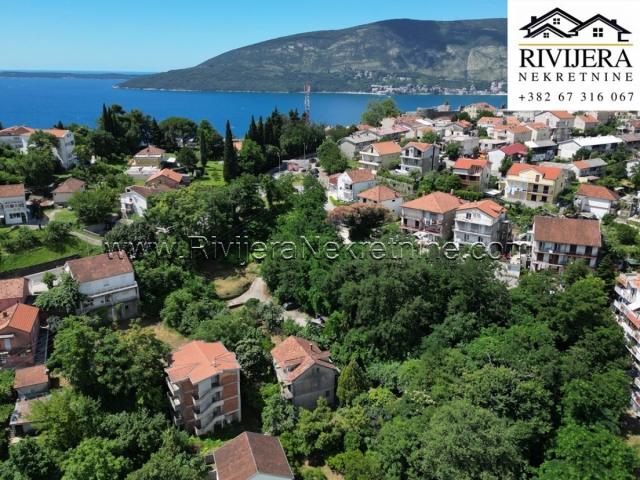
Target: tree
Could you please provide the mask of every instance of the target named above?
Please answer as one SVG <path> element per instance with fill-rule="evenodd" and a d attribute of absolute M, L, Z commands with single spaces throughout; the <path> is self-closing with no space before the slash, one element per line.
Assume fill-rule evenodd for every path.
<path fill-rule="evenodd" d="M 428 131 L 422 136 L 421 141 L 425 143 L 431 144 L 435 144 L 439 142 L 440 138 L 436 131 Z"/>
<path fill-rule="evenodd" d="M 344 171 L 348 167 L 348 162 L 338 145 L 332 138 L 327 138 L 319 147 L 317 151 L 320 166 L 330 175 L 335 173 Z"/>
<path fill-rule="evenodd" d="M 130 461 L 119 455 L 117 442 L 96 437 L 87 439 L 78 445 L 75 449 L 71 451 L 68 457 L 63 463 L 64 475 L 64 480 L 85 480 L 89 479 L 102 480 L 110 480 L 123 477 L 130 469 Z"/>
<path fill-rule="evenodd" d="M 263 172 L 266 164 L 263 152 L 259 144 L 251 139 L 247 138 L 242 143 L 242 147 L 238 155 L 239 168 L 242 173 L 257 174 Z"/>
<path fill-rule="evenodd" d="M 573 425 L 568 425 L 560 429 L 556 439 L 555 446 L 539 469 L 538 480 L 632 480 L 636 478 L 636 472 L 640 465 L 640 460 L 637 453 L 621 439 L 601 427 L 589 427 Z"/>
<path fill-rule="evenodd" d="M 502 176 L 506 176 L 508 171 L 509 171 L 513 164 L 511 156 L 506 155 L 502 160 L 501 163 L 499 170 Z"/>
<path fill-rule="evenodd" d="M 341 405 L 346 406 L 351 405 L 355 398 L 362 393 L 364 393 L 368 387 L 368 382 L 364 372 L 356 359 L 352 359 L 339 376 L 336 393 Z"/>
<path fill-rule="evenodd" d="M 97 188 L 76 193 L 69 199 L 69 205 L 77 212 L 79 220 L 83 223 L 88 225 L 102 223 L 105 221 L 106 216 L 115 210 L 117 195 L 115 191 L 105 186 L 99 186 Z"/>
<path fill-rule="evenodd" d="M 223 168 L 223 176 L 226 182 L 229 182 L 234 179 L 239 175 L 239 169 L 237 157 L 237 153 L 235 149 L 230 123 L 228 120 L 226 124 L 224 143 Z"/>
<path fill-rule="evenodd" d="M 445 154 L 449 159 L 453 161 L 457 160 L 460 156 L 460 152 L 461 148 L 459 143 L 454 142 L 450 142 L 452 143 L 447 144 L 445 148 Z"/>
<path fill-rule="evenodd" d="M 42 281 L 47 287 L 48 289 L 52 289 L 54 287 L 54 283 L 57 278 L 55 274 L 54 274 L 50 271 L 48 271 L 43 274 Z"/>
<path fill-rule="evenodd" d="M 271 435 L 279 435 L 285 432 L 291 432 L 295 429 L 298 413 L 297 408 L 289 401 L 283 398 L 279 391 L 275 394 L 270 396 L 265 400 L 265 404 L 261 414 L 263 431 Z"/>
<path fill-rule="evenodd" d="M 402 113 L 392 98 L 387 98 L 387 99 L 376 101 L 372 101 L 368 104 L 367 109 L 362 115 L 361 119 L 363 123 L 373 126 L 379 126 L 384 118 L 391 117 L 397 117 Z"/>
<path fill-rule="evenodd" d="M 52 454 L 52 450 L 46 447 L 38 438 L 26 437 L 11 445 L 9 452 L 10 457 L 8 462 L 14 472 L 18 472 L 22 475 L 16 478 L 34 480 L 54 480 L 60 478 L 61 474 Z"/>
<path fill-rule="evenodd" d="M 186 147 L 182 147 L 178 152 L 176 159 L 178 163 L 186 168 L 190 171 L 194 170 L 197 164 L 197 157 L 193 149 Z"/>
<path fill-rule="evenodd" d="M 79 291 L 78 283 L 67 273 L 60 274 L 58 285 L 39 295 L 35 300 L 34 305 L 49 313 L 65 316 L 73 314 L 79 306 L 84 296 Z"/>
<path fill-rule="evenodd" d="M 381 227 L 392 220 L 392 216 L 389 210 L 385 207 L 381 205 L 371 204 L 355 204 L 357 205 L 342 206 L 336 208 L 330 212 L 329 219 L 336 224 L 341 224 L 346 226 L 349 230 L 349 236 L 352 241 L 362 240 L 370 236 L 373 231 Z"/>
<path fill-rule="evenodd" d="M 44 231 L 44 241 L 48 244 L 52 246 L 60 245 L 62 243 L 68 238 L 69 233 L 71 229 L 71 225 L 67 222 L 53 220 L 48 223 Z"/>
<path fill-rule="evenodd" d="M 591 158 L 592 150 L 588 148 L 584 147 L 583 147 L 576 151 L 576 152 L 573 157 L 574 161 L 582 160 L 586 160 Z"/>
<path fill-rule="evenodd" d="M 252 383 L 256 383 L 267 378 L 271 371 L 271 363 L 270 358 L 262 345 L 262 338 L 257 335 L 249 335 L 236 343 L 234 351 L 238 361 L 241 366 L 241 370 L 247 380 Z"/>
<path fill-rule="evenodd" d="M 170 117 L 160 122 L 159 127 L 163 133 L 165 145 L 171 150 L 184 147 L 189 140 L 196 138 L 197 130 L 197 125 L 192 121 L 188 119 L 174 116 L 175 117 Z"/>

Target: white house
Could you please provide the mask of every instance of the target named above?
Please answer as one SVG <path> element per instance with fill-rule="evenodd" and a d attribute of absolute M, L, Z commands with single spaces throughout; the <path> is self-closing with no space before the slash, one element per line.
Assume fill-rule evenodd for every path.
<path fill-rule="evenodd" d="M 474 152 L 475 149 L 479 147 L 480 142 L 478 137 L 471 136 L 467 135 L 452 135 L 454 136 L 444 137 L 442 141 L 446 144 L 454 143 L 460 145 L 460 155 L 465 156 L 471 156 Z"/>
<path fill-rule="evenodd" d="M 149 187 L 137 185 L 126 187 L 125 192 L 120 195 L 120 201 L 122 214 L 126 218 L 134 216 L 144 216 L 148 207 L 148 199 L 152 196 L 166 191 L 173 190 L 169 187 L 161 184 L 160 185 Z"/>
<path fill-rule="evenodd" d="M 504 247 L 509 239 L 511 228 L 510 224 L 507 220 L 507 210 L 492 200 L 484 200 L 465 204 L 457 208 L 455 216 L 454 233 L 454 242 L 458 245 L 469 245 L 481 242 L 486 248 L 498 243 Z"/>
<path fill-rule="evenodd" d="M 576 161 L 572 162 L 572 170 L 575 175 L 578 179 L 588 179 L 588 177 L 599 177 L 603 175 L 605 171 L 607 164 L 603 159 L 599 158 L 595 158 L 593 159 L 584 160 Z"/>
<path fill-rule="evenodd" d="M 361 157 L 359 162 L 363 168 L 370 168 L 377 170 L 383 167 L 387 168 L 395 162 L 398 163 L 401 151 L 401 147 L 396 142 L 390 141 L 378 142 L 368 145 L 364 150 L 359 153 Z"/>
<path fill-rule="evenodd" d="M 71 197 L 76 193 L 85 191 L 86 185 L 84 181 L 72 177 L 67 179 L 52 191 L 53 201 L 58 204 L 62 205 L 68 203 Z"/>
<path fill-rule="evenodd" d="M 28 222 L 28 212 L 26 202 L 25 190 L 23 184 L 17 184 L 13 185 L 0 185 L 0 225 L 12 225 Z"/>
<path fill-rule="evenodd" d="M 54 154 L 66 170 L 78 162 L 74 152 L 75 144 L 73 132 L 63 129 L 51 128 L 53 129 L 43 129 L 39 131 L 53 135 L 57 140 L 58 144 L 54 150 Z M 31 135 L 39 130 L 25 126 L 13 126 L 0 131 L 0 142 L 7 144 L 23 153 L 27 152 Z"/>
<path fill-rule="evenodd" d="M 375 175 L 371 170 L 365 169 L 355 169 L 345 171 L 337 177 L 337 186 L 336 195 L 339 201 L 352 202 L 356 200 L 359 193 L 373 187 L 376 183 Z"/>
<path fill-rule="evenodd" d="M 410 142 L 402 148 L 400 160 L 400 172 L 407 174 L 415 171 L 422 175 L 430 171 L 438 170 L 440 165 L 440 149 L 435 145 L 426 143 L 414 142 Z"/>
<path fill-rule="evenodd" d="M 568 140 L 571 136 L 571 130 L 574 125 L 575 117 L 571 113 L 564 111 L 546 111 L 535 116 L 535 123 L 543 123 L 547 125 L 551 132 L 551 139 L 559 143 Z"/>
<path fill-rule="evenodd" d="M 397 192 L 385 185 L 379 185 L 362 192 L 357 195 L 359 201 L 364 204 L 382 205 L 396 214 L 399 215 L 400 211 L 400 207 L 403 202 L 403 197 Z"/>
<path fill-rule="evenodd" d="M 560 143 L 558 147 L 558 156 L 563 159 L 568 160 L 572 159 L 578 150 L 585 149 L 601 153 L 608 152 L 615 149 L 620 144 L 624 141 L 616 136 L 608 135 L 607 136 L 585 137 L 574 138 Z"/>
<path fill-rule="evenodd" d="M 575 194 L 574 203 L 581 212 L 591 213 L 599 219 L 601 219 L 607 214 L 614 214 L 616 205 L 619 200 L 619 196 L 614 192 L 603 186 L 588 184 L 581 184 Z"/>
<path fill-rule="evenodd" d="M 66 261 L 64 269 L 79 285 L 79 292 L 85 297 L 78 310 L 78 315 L 105 307 L 111 307 L 112 317 L 129 318 L 136 315 L 139 296 L 138 284 L 135 279 L 133 267 L 125 253 L 119 250 L 120 245 L 109 245 L 115 253 L 108 253 Z"/>
<path fill-rule="evenodd" d="M 339 140 L 338 144 L 342 153 L 350 159 L 355 157 L 357 153 L 365 149 L 369 145 L 378 141 L 381 137 L 374 133 L 368 130 L 366 131 L 359 131 L 352 134 Z"/>

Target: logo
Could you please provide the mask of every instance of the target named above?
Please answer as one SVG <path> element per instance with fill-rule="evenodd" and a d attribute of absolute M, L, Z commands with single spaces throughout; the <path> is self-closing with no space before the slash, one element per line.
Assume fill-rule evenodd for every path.
<path fill-rule="evenodd" d="M 613 0 L 605 2 L 589 0 L 509 0 L 509 108 L 516 110 L 560 110 L 583 111 L 612 110 L 620 111 L 640 109 L 640 49 L 635 44 L 635 35 L 640 17 L 640 3 L 635 0 Z"/>

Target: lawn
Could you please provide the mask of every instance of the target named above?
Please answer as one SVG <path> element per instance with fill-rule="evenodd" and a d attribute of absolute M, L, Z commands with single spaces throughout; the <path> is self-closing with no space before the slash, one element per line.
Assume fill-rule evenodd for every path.
<path fill-rule="evenodd" d="M 207 276 L 212 279 L 217 296 L 224 300 L 235 298 L 247 291 L 257 275 L 257 264 L 251 264 L 245 268 L 216 263 L 206 270 Z"/>
<path fill-rule="evenodd" d="M 222 162 L 214 161 L 209 161 L 205 169 L 205 174 L 201 177 L 195 178 L 193 182 L 195 184 L 207 185 L 214 186 L 222 186 L 225 182 L 223 176 L 223 167 Z"/>
<path fill-rule="evenodd" d="M 185 344 L 189 342 L 189 339 L 178 332 L 168 327 L 162 322 L 160 322 L 145 326 L 144 329 L 153 332 L 158 339 L 170 346 L 172 350 L 176 350 Z"/>
<path fill-rule="evenodd" d="M 2 256 L 0 259 L 0 272 L 8 271 L 20 268 L 24 268 L 55 260 L 73 255 L 88 256 L 98 254 L 102 252 L 101 247 L 93 246 L 75 237 L 70 236 L 59 248 L 54 248 L 47 246 L 39 246 L 24 252 L 10 253 L 2 250 Z"/>
<path fill-rule="evenodd" d="M 70 223 L 77 227 L 78 223 L 78 218 L 76 212 L 65 208 L 61 209 L 50 210 L 45 212 L 47 216 L 51 219 L 52 215 L 55 220 Z"/>

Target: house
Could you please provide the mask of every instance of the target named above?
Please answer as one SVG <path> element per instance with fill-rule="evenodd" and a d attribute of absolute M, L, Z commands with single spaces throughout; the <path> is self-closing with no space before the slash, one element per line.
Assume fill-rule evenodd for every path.
<path fill-rule="evenodd" d="M 483 128 L 487 129 L 487 130 L 490 135 L 492 129 L 496 127 L 504 125 L 505 121 L 503 117 L 483 117 L 477 120 L 477 128 Z"/>
<path fill-rule="evenodd" d="M 512 163 L 520 163 L 526 160 L 529 151 L 526 146 L 518 143 L 505 146 L 499 149 L 488 153 L 487 157 L 490 163 L 491 172 L 496 176 L 500 176 L 500 169 L 505 158 L 509 157 Z"/>
<path fill-rule="evenodd" d="M 156 186 L 161 184 L 173 189 L 179 187 L 184 184 L 188 183 L 188 176 L 179 173 L 169 168 L 165 168 L 160 171 L 150 176 L 145 182 L 145 186 Z"/>
<path fill-rule="evenodd" d="M 401 229 L 408 232 L 424 232 L 428 241 L 448 240 L 451 236 L 454 222 L 456 209 L 463 204 L 462 200 L 453 195 L 441 192 L 435 192 L 406 203 L 401 206 Z"/>
<path fill-rule="evenodd" d="M 568 140 L 571 136 L 571 131 L 574 125 L 575 117 L 567 111 L 546 111 L 535 116 L 535 123 L 543 123 L 548 126 L 551 132 L 551 139 L 558 143 Z"/>
<path fill-rule="evenodd" d="M 455 214 L 454 237 L 454 241 L 458 246 L 462 245 L 483 244 L 486 248 L 499 247 L 503 252 L 511 235 L 511 225 L 507 218 L 507 210 L 492 200 L 482 200 L 477 202 L 468 203 L 458 207 Z"/>
<path fill-rule="evenodd" d="M 15 370 L 15 375 L 13 387 L 20 399 L 28 399 L 38 397 L 47 393 L 49 389 L 49 377 L 47 367 L 41 364 L 30 367 L 20 368 Z"/>
<path fill-rule="evenodd" d="M 278 438 L 248 431 L 243 433 L 229 441 L 213 452 L 215 473 L 215 480 L 294 480 L 294 475 L 289 465 L 286 455 Z"/>
<path fill-rule="evenodd" d="M 110 307 L 111 315 L 122 319 L 134 317 L 137 313 L 139 297 L 138 285 L 135 279 L 133 268 L 125 252 L 116 251 L 112 253 L 108 253 L 66 261 L 64 271 L 69 274 L 79 284 L 79 291 L 84 297 L 82 304 L 78 307 L 78 315 L 102 308 Z M 110 245 L 110 249 L 118 245 Z"/>
<path fill-rule="evenodd" d="M 0 311 L 6 310 L 6 309 L 19 303 L 25 303 L 26 299 L 29 294 L 29 290 L 28 279 L 22 277 L 0 280 Z"/>
<path fill-rule="evenodd" d="M 544 123 L 538 123 L 532 122 L 524 125 L 531 131 L 531 137 L 528 141 L 538 142 L 541 141 L 551 140 L 551 131 L 548 126 Z"/>
<path fill-rule="evenodd" d="M 447 145 L 453 143 L 460 145 L 459 154 L 463 156 L 472 156 L 475 150 L 479 148 L 479 138 L 474 136 L 464 135 L 455 135 L 442 138 L 444 144 Z"/>
<path fill-rule="evenodd" d="M 607 214 L 614 214 L 619 197 L 616 193 L 603 186 L 588 184 L 581 184 L 576 193 L 574 199 L 574 203 L 581 212 L 587 212 L 595 215 L 598 219 L 602 219 Z"/>
<path fill-rule="evenodd" d="M 383 167 L 388 168 L 394 164 L 398 163 L 400 158 L 401 148 L 396 142 L 390 141 L 379 142 L 368 145 L 364 150 L 360 152 L 360 165 L 364 168 L 370 168 L 374 170 L 378 170 Z"/>
<path fill-rule="evenodd" d="M 535 216 L 533 225 L 531 269 L 535 271 L 546 269 L 562 271 L 567 264 L 580 260 L 585 262 L 588 266 L 595 269 L 602 244 L 599 220 L 591 220 Z"/>
<path fill-rule="evenodd" d="M 568 160 L 572 159 L 579 150 L 584 149 L 594 152 L 600 153 L 604 153 L 612 151 L 619 145 L 623 143 L 623 140 L 618 137 L 610 135 L 605 136 L 589 137 L 581 137 L 575 138 L 559 143 L 558 150 L 558 156 L 563 159 Z"/>
<path fill-rule="evenodd" d="M 526 126 L 519 125 L 507 127 L 506 135 L 506 139 L 509 144 L 522 143 L 526 142 L 531 140 L 533 134 L 531 129 Z"/>
<path fill-rule="evenodd" d="M 631 32 L 620 26 L 615 19 L 610 19 L 598 14 L 572 29 L 570 32 L 579 38 L 592 41 L 596 41 L 599 43 L 620 43 L 630 41 L 626 38 Z"/>
<path fill-rule="evenodd" d="M 173 189 L 161 183 L 160 183 L 152 187 L 137 185 L 126 187 L 124 193 L 120 195 L 121 212 L 122 212 L 124 218 L 127 218 L 135 216 L 144 216 L 148 207 L 148 199 L 153 196 Z"/>
<path fill-rule="evenodd" d="M 76 193 L 85 191 L 86 185 L 87 184 L 83 181 L 72 177 L 67 179 L 53 190 L 52 193 L 54 203 L 61 205 L 64 205 L 68 203 L 70 198 Z"/>
<path fill-rule="evenodd" d="M 26 202 L 26 194 L 23 184 L 15 184 L 11 185 L 0 185 L 0 225 L 12 225 L 24 223 L 28 222 L 28 212 Z"/>
<path fill-rule="evenodd" d="M 155 167 L 156 169 L 160 169 L 163 163 L 169 159 L 165 150 L 155 146 L 149 145 L 135 154 L 132 159 L 131 166 L 146 167 Z"/>
<path fill-rule="evenodd" d="M 481 113 L 485 112 L 496 113 L 497 109 L 493 106 L 485 102 L 475 103 L 464 107 L 462 111 L 468 113 L 471 119 L 476 119 Z"/>
<path fill-rule="evenodd" d="M 413 172 L 417 172 L 422 176 L 428 172 L 438 170 L 440 166 L 440 149 L 435 145 L 427 143 L 415 142 L 410 142 L 402 148 L 400 160 L 400 171 L 407 174 Z"/>
<path fill-rule="evenodd" d="M 480 137 L 479 142 L 480 152 L 485 153 L 497 150 L 507 145 L 506 139 L 481 138 Z"/>
<path fill-rule="evenodd" d="M 57 145 L 54 149 L 54 155 L 60 162 L 63 168 L 67 169 L 74 165 L 77 161 L 74 151 L 75 146 L 74 135 L 70 130 L 53 128 L 40 130 L 25 126 L 13 126 L 0 131 L 0 142 L 8 145 L 24 154 L 28 151 L 31 135 L 39 131 L 50 134 L 55 137 L 57 141 Z"/>
<path fill-rule="evenodd" d="M 347 202 L 352 202 L 356 200 L 359 193 L 373 187 L 376 183 L 376 177 L 372 170 L 365 169 L 355 169 L 345 171 L 337 177 L 337 186 L 336 195 L 339 200 Z"/>
<path fill-rule="evenodd" d="M 619 137 L 629 148 L 636 149 L 640 148 L 640 133 L 631 133 L 627 134 L 623 134 L 619 135 Z"/>
<path fill-rule="evenodd" d="M 410 128 L 400 125 L 394 125 L 387 127 L 383 126 L 369 130 L 380 138 L 388 138 L 394 141 L 400 141 L 406 134 L 411 132 Z"/>
<path fill-rule="evenodd" d="M 545 204 L 553 204 L 565 186 L 566 176 L 562 169 L 554 167 L 537 166 L 524 163 L 512 165 L 507 173 L 505 181 L 504 200 L 510 202 L 520 202 L 528 206 L 536 207 Z"/>
<path fill-rule="evenodd" d="M 574 173 L 577 178 L 597 177 L 601 177 L 604 173 L 607 163 L 603 159 L 597 158 L 585 160 L 576 161 L 572 162 L 572 169 Z"/>
<path fill-rule="evenodd" d="M 403 202 L 403 198 L 399 193 L 385 185 L 379 185 L 364 191 L 358 194 L 358 199 L 361 203 L 369 205 L 370 204 L 381 205 L 394 212 L 394 214 L 399 215 L 400 211 L 400 206 Z"/>
<path fill-rule="evenodd" d="M 205 342 L 198 339 L 188 343 L 171 353 L 167 368 L 165 369 L 173 420 L 176 426 L 181 426 L 191 433 L 201 436 L 233 422 L 241 420 L 240 366 L 234 353 L 228 351 L 221 342 Z"/>
<path fill-rule="evenodd" d="M 574 128 L 584 133 L 593 131 L 599 126 L 599 122 L 596 118 L 589 115 L 576 115 L 574 123 Z"/>
<path fill-rule="evenodd" d="M 10 436 L 17 437 L 21 437 L 35 432 L 37 429 L 38 420 L 33 418 L 32 414 L 33 406 L 38 402 L 45 402 L 49 400 L 50 396 L 44 396 L 27 399 L 19 398 L 16 402 L 15 406 L 10 418 L 9 425 L 11 432 Z"/>
<path fill-rule="evenodd" d="M 0 312 L 0 366 L 13 368 L 13 367 L 33 365 L 39 331 L 39 319 L 40 311 L 38 308 L 20 303 L 12 306 Z"/>
<path fill-rule="evenodd" d="M 489 161 L 480 159 L 462 158 L 456 161 L 453 167 L 453 174 L 459 177 L 463 186 L 466 187 L 471 187 L 478 191 L 482 192 L 488 187 L 491 171 Z"/>
<path fill-rule="evenodd" d="M 533 16 L 530 23 L 524 26 L 521 30 L 525 30 L 527 34 L 525 38 L 529 38 L 558 40 L 560 38 L 567 38 L 571 36 L 569 32 L 583 23 L 579 20 L 558 7 L 539 17 Z"/>
<path fill-rule="evenodd" d="M 315 408 L 318 399 L 323 397 L 330 406 L 335 402 L 335 391 L 338 372 L 330 357 L 330 352 L 321 350 L 315 342 L 294 336 L 290 336 L 271 350 L 275 372 L 284 398 L 291 401 L 294 405 L 309 409 Z"/>
<path fill-rule="evenodd" d="M 618 277 L 614 288 L 615 292 L 614 307 L 616 321 L 623 330 L 624 333 L 625 345 L 631 355 L 634 380 L 631 385 L 631 394 L 630 405 L 632 410 L 636 415 L 640 415 L 640 381 L 638 377 L 640 370 L 640 274 L 636 272 L 623 274 Z"/>
<path fill-rule="evenodd" d="M 339 140 L 338 144 L 343 154 L 350 159 L 354 159 L 357 153 L 364 150 L 367 146 L 379 141 L 380 137 L 374 133 L 367 130 L 359 131 L 352 134 Z"/>
<path fill-rule="evenodd" d="M 536 162 L 546 161 L 555 158 L 557 148 L 557 144 L 552 140 L 539 140 L 535 141 L 530 141 L 525 143 L 525 145 L 531 152 L 531 161 Z"/>

